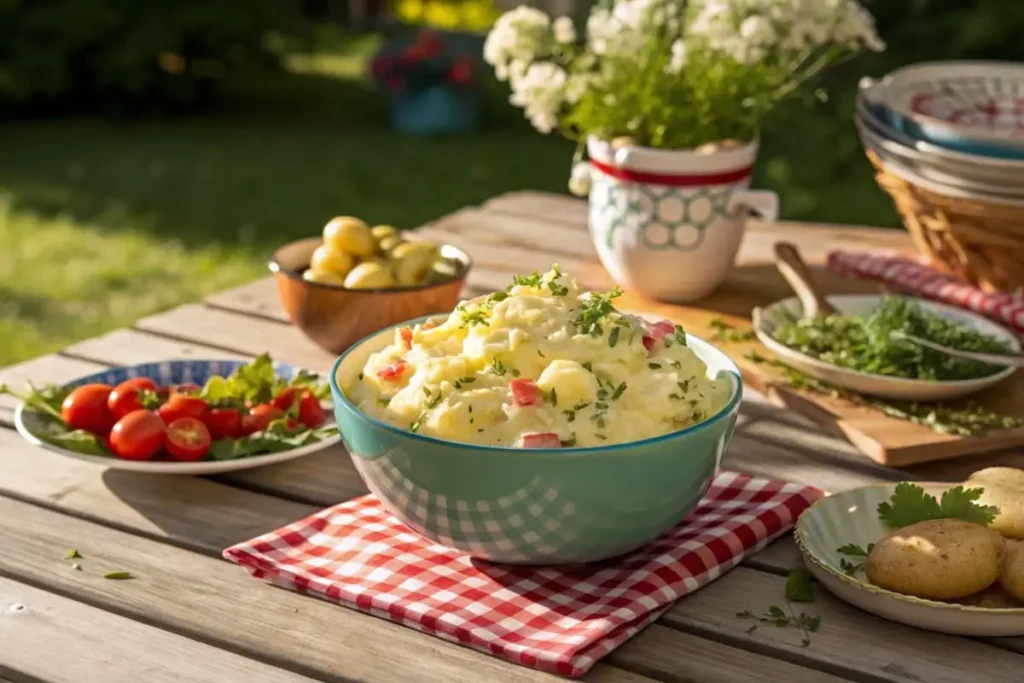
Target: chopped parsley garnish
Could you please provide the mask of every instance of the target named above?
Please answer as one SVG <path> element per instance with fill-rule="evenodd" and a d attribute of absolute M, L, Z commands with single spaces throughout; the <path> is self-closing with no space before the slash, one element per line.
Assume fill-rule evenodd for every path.
<path fill-rule="evenodd" d="M 358 380 L 361 381 L 364 379 L 364 373 L 362 372 L 360 372 L 357 377 Z"/>
<path fill-rule="evenodd" d="M 678 343 L 684 346 L 688 345 L 687 344 L 686 335 L 684 330 L 682 326 L 676 323 L 675 328 L 675 338 Z"/>
<path fill-rule="evenodd" d="M 562 412 L 566 417 L 568 422 L 574 422 L 576 417 L 576 410 L 563 410 Z"/>
<path fill-rule="evenodd" d="M 661 365 L 657 363 L 651 362 L 652 363 L 648 363 L 648 367 L 651 369 L 660 369 Z"/>
<path fill-rule="evenodd" d="M 756 336 L 753 329 L 743 330 L 738 330 L 720 318 L 714 318 L 708 322 L 713 331 L 712 339 L 714 341 L 739 343 L 754 340 Z"/>
<path fill-rule="evenodd" d="M 550 401 L 553 406 L 557 406 L 558 402 L 557 397 L 557 393 L 555 388 L 552 388 L 550 392 Z"/>
<path fill-rule="evenodd" d="M 603 334 L 603 324 L 610 314 L 617 312 L 613 305 L 612 300 L 622 295 L 622 290 L 617 287 L 613 291 L 606 294 L 591 293 L 590 297 L 580 305 L 577 317 L 573 322 L 581 333 L 596 337 Z"/>
<path fill-rule="evenodd" d="M 378 397 L 377 400 L 378 405 L 385 407 L 389 405 L 391 398 L 389 397 Z"/>
<path fill-rule="evenodd" d="M 521 374 L 519 370 L 514 368 L 510 368 L 508 372 L 513 377 L 519 377 L 520 375 Z"/>
<path fill-rule="evenodd" d="M 552 280 L 547 283 L 548 288 L 554 296 L 566 296 L 568 293 L 568 288 L 554 280 Z"/>
<path fill-rule="evenodd" d="M 541 358 L 545 357 L 545 354 L 539 349 L 537 349 L 537 353 Z"/>
<path fill-rule="evenodd" d="M 581 410 L 585 408 L 590 405 L 590 402 L 588 402 L 584 401 L 584 402 L 577 403 L 574 407 L 573 405 L 573 410 Z"/>
<path fill-rule="evenodd" d="M 681 362 L 677 360 L 673 360 L 669 362 L 670 366 L 676 369 L 680 369 L 681 367 Z"/>
<path fill-rule="evenodd" d="M 475 382 L 476 378 L 472 376 L 467 376 L 454 381 L 453 386 L 457 389 L 461 389 L 463 385 L 469 384 Z"/>
<path fill-rule="evenodd" d="M 606 440 L 607 438 L 606 436 L 600 433 L 595 433 L 596 437 L 602 440 Z M 605 425 L 601 424 L 599 426 L 603 427 Z"/>
<path fill-rule="evenodd" d="M 611 332 L 609 336 L 609 347 L 614 348 L 618 341 L 620 331 L 620 327 L 614 327 Z"/>
<path fill-rule="evenodd" d="M 621 396 L 627 388 L 627 384 L 624 380 L 619 386 L 617 386 L 611 397 L 612 400 L 615 400 L 621 397 Z"/>
<path fill-rule="evenodd" d="M 491 305 L 498 303 L 507 299 L 509 295 L 505 292 L 495 292 L 488 295 L 487 299 L 487 303 Z"/>
<path fill-rule="evenodd" d="M 507 373 L 507 369 L 504 365 L 499 359 L 495 358 L 492 362 L 491 366 L 488 369 L 489 372 L 498 376 L 503 376 Z"/>
<path fill-rule="evenodd" d="M 485 310 L 479 309 L 469 311 L 462 303 L 457 308 L 461 314 L 462 328 L 472 325 L 479 325 L 490 326 L 486 318 L 487 314 Z"/>
<path fill-rule="evenodd" d="M 593 372 L 592 362 L 588 361 L 583 363 L 582 362 L 582 367 L 588 371 Z"/>
<path fill-rule="evenodd" d="M 560 442 L 563 447 L 572 447 L 576 445 L 577 441 L 576 433 L 572 432 L 569 438 Z"/>
<path fill-rule="evenodd" d="M 513 275 L 513 286 L 523 286 L 537 288 L 541 286 L 542 279 L 540 274 L 536 271 L 527 276 Z"/>
<path fill-rule="evenodd" d="M 689 390 L 690 378 L 677 383 L 677 385 L 683 393 L 687 393 Z"/>

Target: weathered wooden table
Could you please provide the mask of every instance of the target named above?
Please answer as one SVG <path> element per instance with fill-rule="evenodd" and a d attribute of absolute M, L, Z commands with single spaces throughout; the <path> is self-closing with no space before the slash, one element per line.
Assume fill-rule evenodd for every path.
<path fill-rule="evenodd" d="M 13 404 L 5 399 L 0 409 L 0 681 L 100 683 L 338 681 L 431 683 L 558 680 L 553 676 L 517 666 L 354 611 L 264 585 L 219 558 L 222 548 L 366 491 L 341 448 L 276 466 L 208 479 L 132 475 L 57 456 L 24 443 L 11 427 Z M 774 681 L 817 683 L 844 681 L 1011 682 L 1024 678 L 1024 638 L 967 639 L 926 632 L 875 618 L 821 592 L 804 611 L 822 616 L 822 626 L 805 649 L 796 630 L 762 628 L 749 635 L 735 613 L 782 603 L 784 575 L 801 561 L 794 545 L 785 538 L 669 610 L 664 617 L 598 664 L 584 679 L 596 683 Z M 61 381 L 108 366 L 179 357 L 249 357 L 265 351 L 282 360 L 325 371 L 333 359 L 286 323 L 269 278 L 139 321 L 136 325 L 0 371 L 0 379 L 11 384 Z M 505 287 L 512 272 L 548 268 L 554 260 L 594 288 L 610 285 L 588 241 L 583 202 L 553 195 L 516 192 L 459 212 L 424 228 L 425 233 L 466 247 L 478 263 L 470 278 L 471 293 Z M 880 480 L 962 477 L 965 472 L 1000 459 L 997 455 L 902 473 L 879 466 L 809 423 L 750 394 L 743 403 L 741 423 L 726 458 L 727 466 L 835 490 Z M 785 287 L 770 267 L 770 246 L 777 237 L 796 241 L 813 263 L 835 246 L 911 246 L 903 232 L 790 224 L 763 226 L 751 225 L 735 273 L 720 293 L 740 309 L 783 294 Z M 69 548 L 81 550 L 91 571 L 73 571 L 62 558 Z M 103 580 L 101 571 L 128 570 L 138 577 L 131 581 Z M 843 288 L 864 286 L 833 282 Z"/>

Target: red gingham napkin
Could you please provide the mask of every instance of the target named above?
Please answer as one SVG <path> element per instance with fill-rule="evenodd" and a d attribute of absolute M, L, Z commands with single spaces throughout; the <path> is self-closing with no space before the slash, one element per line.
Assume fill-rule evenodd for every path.
<path fill-rule="evenodd" d="M 978 288 L 960 281 L 953 277 L 906 256 L 869 253 L 856 253 L 836 251 L 829 253 L 826 268 L 848 277 L 880 280 L 903 292 L 938 301 L 954 306 L 969 309 L 1013 329 L 1020 334 L 1024 334 L 1024 299 L 1007 293 L 987 293 Z"/>
<path fill-rule="evenodd" d="M 278 530 L 223 551 L 225 558 L 243 566 L 253 576 L 285 588 L 304 592 L 526 665 L 573 677 L 581 676 L 600 659 L 661 615 L 671 603 L 705 585 L 789 529 L 801 511 L 822 494 L 813 488 L 721 471 L 696 509 L 678 526 L 648 546 L 617 559 L 590 565 L 539 568 L 489 564 L 436 544 L 415 534 L 387 512 L 375 497 L 368 495 L 332 507 Z"/>

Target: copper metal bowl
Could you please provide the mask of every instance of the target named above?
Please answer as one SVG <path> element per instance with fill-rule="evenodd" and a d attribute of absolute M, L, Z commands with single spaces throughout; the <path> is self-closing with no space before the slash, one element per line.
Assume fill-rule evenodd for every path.
<path fill-rule="evenodd" d="M 320 237 L 311 237 L 286 244 L 276 250 L 269 261 L 269 268 L 273 272 L 282 306 L 291 321 L 321 347 L 332 353 L 341 353 L 353 343 L 378 330 L 406 320 L 432 314 L 450 312 L 457 303 L 472 263 L 467 253 L 451 245 L 441 245 L 441 255 L 461 264 L 454 279 L 413 287 L 382 289 L 349 289 L 303 280 L 302 273 L 308 266 L 313 251 L 323 243 Z"/>

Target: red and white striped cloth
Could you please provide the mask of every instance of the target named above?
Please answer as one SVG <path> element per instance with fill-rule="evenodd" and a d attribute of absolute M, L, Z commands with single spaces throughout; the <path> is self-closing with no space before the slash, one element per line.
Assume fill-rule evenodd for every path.
<path fill-rule="evenodd" d="M 573 677 L 581 676 L 602 658 L 661 615 L 677 599 L 704 586 L 788 530 L 805 508 L 822 494 L 813 488 L 721 471 L 696 509 L 677 527 L 642 549 L 608 562 L 568 567 L 520 567 L 483 563 L 419 537 L 388 513 L 374 496 L 364 496 L 327 509 L 281 529 L 223 551 L 225 558 L 243 566 L 252 576 L 286 588 L 316 596 L 525 665 Z"/>
<path fill-rule="evenodd" d="M 826 264 L 828 269 L 848 277 L 879 280 L 899 291 L 974 311 L 1014 330 L 1019 334 L 1024 334 L 1024 299 L 1007 293 L 988 293 L 911 258 L 901 255 L 833 251 L 828 256 Z"/>

